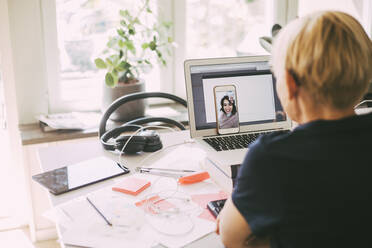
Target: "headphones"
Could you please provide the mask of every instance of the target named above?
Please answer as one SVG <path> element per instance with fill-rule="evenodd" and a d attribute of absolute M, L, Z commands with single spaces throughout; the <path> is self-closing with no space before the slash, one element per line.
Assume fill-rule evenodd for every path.
<path fill-rule="evenodd" d="M 161 149 L 163 147 L 159 136 L 156 131 L 143 129 L 135 135 L 119 135 L 123 132 L 132 131 L 137 131 L 143 127 L 139 125 L 128 124 L 117 128 L 115 128 L 106 132 L 100 137 L 101 143 L 103 145 L 104 149 L 113 151 L 117 150 L 121 151 L 126 143 L 128 142 L 123 152 L 128 153 L 137 153 L 142 151 L 147 152 L 154 152 Z M 115 141 L 109 142 L 110 139 L 114 139 Z"/>
<path fill-rule="evenodd" d="M 132 101 L 145 98 L 156 97 L 167 98 L 175 101 L 187 107 L 187 104 L 185 100 L 176 96 L 167 93 L 157 92 L 142 92 L 140 93 L 135 93 L 123 96 L 115 100 L 107 109 L 103 115 L 100 122 L 99 131 L 100 140 L 102 145 L 105 150 L 113 151 L 117 150 L 122 151 L 124 145 L 126 145 L 123 152 L 130 154 L 141 152 L 154 152 L 162 149 L 163 145 L 157 132 L 153 130 L 149 130 L 140 125 L 154 122 L 161 122 L 175 126 L 184 131 L 185 127 L 180 123 L 172 119 L 159 117 L 143 117 L 130 121 L 119 127 L 106 131 L 106 123 L 110 116 L 117 108 L 126 103 Z M 141 129 L 144 129 L 133 135 L 120 135 L 124 132 L 135 132 Z"/>

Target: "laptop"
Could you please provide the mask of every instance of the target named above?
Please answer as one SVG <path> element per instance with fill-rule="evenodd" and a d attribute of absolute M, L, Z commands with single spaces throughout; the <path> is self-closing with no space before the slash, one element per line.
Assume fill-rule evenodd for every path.
<path fill-rule="evenodd" d="M 217 166 L 229 177 L 233 177 L 230 166 L 241 164 L 247 152 L 249 145 L 261 135 L 267 133 L 281 131 L 289 131 L 291 128 L 291 121 L 284 112 L 276 92 L 276 82 L 270 70 L 269 62 L 270 56 L 249 56 L 245 57 L 201 59 L 186 60 L 184 64 L 188 106 L 189 121 L 191 137 L 206 151 L 207 157 L 213 164 Z M 238 133 L 220 135 L 217 131 L 217 114 L 216 105 L 219 101 L 215 100 L 215 94 L 214 90 L 216 86 L 227 86 L 232 84 L 235 88 L 239 129 Z"/>

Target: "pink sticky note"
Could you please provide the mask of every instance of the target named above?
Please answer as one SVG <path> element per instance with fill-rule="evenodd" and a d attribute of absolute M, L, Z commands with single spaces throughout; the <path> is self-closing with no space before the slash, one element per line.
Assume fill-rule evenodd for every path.
<path fill-rule="evenodd" d="M 220 193 L 205 194 L 201 194 L 191 195 L 191 199 L 201 207 L 206 209 L 208 202 L 218 200 L 225 199 L 227 198 L 227 194 L 222 191 L 218 192 Z"/>
<path fill-rule="evenodd" d="M 137 207 L 141 207 L 146 211 L 148 211 L 153 214 L 156 214 L 156 211 L 153 209 L 145 209 L 147 203 L 152 203 L 153 205 L 151 206 L 156 207 L 157 210 L 162 211 L 173 208 L 175 208 L 175 205 L 163 199 L 162 199 L 157 195 L 147 199 L 145 199 L 135 203 L 135 204 Z"/>
<path fill-rule="evenodd" d="M 210 212 L 207 208 L 207 206 L 208 202 L 218 200 L 225 199 L 228 197 L 226 193 L 222 191 L 218 192 L 220 193 L 204 194 L 191 195 L 191 199 L 196 203 L 202 208 L 203 208 L 203 211 L 198 217 L 206 220 L 215 222 L 215 218 Z"/>
<path fill-rule="evenodd" d="M 211 213 L 208 209 L 204 209 L 200 215 L 197 217 L 208 220 L 209 221 L 215 222 L 216 220 L 216 219 Z"/>
<path fill-rule="evenodd" d="M 121 192 L 127 194 L 134 195 L 134 196 L 138 194 L 150 186 L 151 184 L 149 181 L 142 179 L 134 177 L 128 177 L 113 187 L 112 190 L 115 191 Z"/>

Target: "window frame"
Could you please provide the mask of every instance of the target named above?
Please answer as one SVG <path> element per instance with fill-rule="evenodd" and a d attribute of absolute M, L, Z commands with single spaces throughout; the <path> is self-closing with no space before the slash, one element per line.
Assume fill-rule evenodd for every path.
<path fill-rule="evenodd" d="M 181 97 L 186 98 L 186 92 L 184 72 L 184 63 L 186 56 L 186 31 L 185 33 L 186 25 L 186 0 L 172 0 L 173 6 L 173 12 L 174 34 L 175 41 L 178 46 L 174 53 L 174 69 L 173 73 L 174 85 L 174 94 L 175 94 Z M 281 23 L 279 24 L 284 25 L 289 21 L 294 18 L 296 13 L 297 13 L 297 9 L 290 9 L 288 5 L 295 0 L 267 0 L 266 3 L 267 21 L 270 27 L 275 23 Z M 292 12 L 295 10 L 295 13 Z"/>
<path fill-rule="evenodd" d="M 60 70 L 57 23 L 56 4 L 56 0 L 41 0 L 41 15 L 44 38 L 44 44 L 46 67 L 46 75 L 48 88 L 49 108 L 48 112 L 51 113 L 78 111 L 96 111 L 100 109 L 96 107 L 87 108 L 87 101 L 64 101 L 61 97 Z M 167 67 L 160 67 L 160 91 L 170 93 L 174 93 L 173 75 L 174 55 L 168 61 Z M 159 14 L 159 20 L 169 20 L 173 21 L 173 0 L 156 0 L 157 2 L 158 10 L 162 12 Z M 150 99 L 150 104 L 162 103 L 163 101 L 155 99 L 154 100 Z M 172 49 L 173 53 L 177 49 Z M 102 78 L 102 83 L 104 83 L 104 78 Z M 173 35 L 174 29 L 171 30 Z"/>
<path fill-rule="evenodd" d="M 184 98 L 186 97 L 186 93 L 184 81 L 184 70 L 183 66 L 185 58 L 186 38 L 186 0 L 156 0 L 159 13 L 159 19 L 170 20 L 173 22 L 173 27 L 172 32 L 174 39 L 177 44 L 177 48 L 173 48 L 172 55 L 169 59 L 167 67 L 160 67 L 160 91 L 174 94 Z M 56 11 L 56 1 L 45 0 L 41 0 L 41 6 L 42 24 L 44 39 L 45 62 L 46 67 L 45 70 L 47 82 L 48 98 L 48 113 L 73 111 L 97 110 L 99 109 L 89 109 L 77 108 L 78 102 L 73 102 L 63 101 L 60 94 L 61 90 L 61 86 L 59 82 L 59 62 Z M 270 24 L 278 23 L 284 27 L 290 21 L 296 18 L 298 14 L 298 0 L 267 0 L 267 13 Z M 372 2 L 368 0 L 363 0 L 363 24 L 366 28 L 370 37 L 372 33 Z M 163 101 L 157 99 L 152 100 L 149 104 L 160 103 Z"/>

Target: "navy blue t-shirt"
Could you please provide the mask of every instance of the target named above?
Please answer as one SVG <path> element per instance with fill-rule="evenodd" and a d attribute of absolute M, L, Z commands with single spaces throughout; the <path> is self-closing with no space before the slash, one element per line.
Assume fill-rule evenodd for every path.
<path fill-rule="evenodd" d="M 253 234 L 259 237 L 270 237 L 272 247 L 359 247 L 372 246 L 372 113 L 333 121 L 320 120 L 301 125 L 288 133 L 266 135 L 261 137 L 251 146 L 239 171 L 236 184 L 232 196 L 232 201 L 250 226 Z"/>

